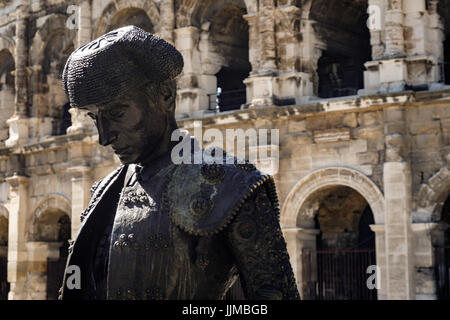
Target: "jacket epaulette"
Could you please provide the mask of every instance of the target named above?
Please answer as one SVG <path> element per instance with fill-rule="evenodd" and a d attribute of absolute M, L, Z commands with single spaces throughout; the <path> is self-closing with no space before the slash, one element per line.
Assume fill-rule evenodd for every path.
<path fill-rule="evenodd" d="M 264 183 L 269 181 L 273 182 L 271 176 L 265 175 L 256 169 L 254 165 L 248 163 L 242 164 L 204 164 L 195 165 L 177 165 L 163 195 L 163 207 L 174 224 L 190 234 L 200 236 L 206 236 L 218 233 L 226 227 L 237 213 L 244 202 L 253 191 Z"/>

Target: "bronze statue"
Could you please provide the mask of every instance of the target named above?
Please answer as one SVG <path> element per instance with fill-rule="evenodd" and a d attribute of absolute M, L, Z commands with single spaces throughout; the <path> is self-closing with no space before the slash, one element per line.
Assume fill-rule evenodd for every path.
<path fill-rule="evenodd" d="M 171 151 L 174 145 L 170 138 L 173 130 L 177 129 L 174 113 L 176 91 L 175 78 L 183 69 L 182 55 L 169 43 L 134 26 L 128 26 L 110 32 L 73 52 L 66 64 L 63 74 L 64 87 L 72 107 L 87 109 L 97 125 L 100 145 L 110 145 L 123 163 L 115 171 L 93 185 L 91 201 L 83 213 L 81 229 L 69 250 L 67 266 L 77 265 L 81 271 L 81 289 L 70 289 L 66 286 L 67 272 L 61 290 L 61 299 L 222 299 L 239 274 L 246 299 L 300 299 L 279 223 L 279 211 L 275 186 L 271 177 L 261 174 L 252 164 L 174 164 L 171 160 Z"/>

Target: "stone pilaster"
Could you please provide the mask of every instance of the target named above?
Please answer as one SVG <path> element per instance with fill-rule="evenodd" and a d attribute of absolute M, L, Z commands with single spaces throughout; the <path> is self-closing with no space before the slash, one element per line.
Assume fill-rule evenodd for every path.
<path fill-rule="evenodd" d="M 298 289 L 302 299 L 310 299 L 312 291 L 310 291 L 315 289 L 314 285 L 317 280 L 317 260 L 314 251 L 309 254 L 307 250 L 304 252 L 305 249 L 316 250 L 316 237 L 321 231 L 317 229 L 308 229 L 293 227 L 295 228 L 282 228 L 283 234 L 287 244 L 287 248 L 290 258 L 290 262 L 295 276 Z M 304 255 L 309 255 L 308 257 L 304 257 Z"/>
<path fill-rule="evenodd" d="M 25 234 L 27 229 L 28 203 L 28 177 L 20 176 L 15 175 L 6 179 L 10 188 L 10 199 L 8 208 L 9 212 L 8 252 L 8 281 L 10 284 L 10 291 L 8 295 L 8 300 L 18 300 L 25 299 L 26 292 L 24 287 L 26 283 L 27 273 L 27 254 Z"/>
<path fill-rule="evenodd" d="M 411 89 L 439 88 L 443 79 L 442 71 L 443 55 L 443 44 L 444 38 L 443 27 L 437 12 L 437 1 L 429 1 L 428 11 L 424 0 L 389 0 L 386 4 L 379 0 L 370 0 L 369 3 L 380 16 L 379 25 L 382 29 L 378 31 L 378 25 L 371 25 L 372 60 L 365 64 L 366 70 L 364 75 L 365 87 L 359 94 L 369 94 L 395 92 Z"/>
<path fill-rule="evenodd" d="M 379 281 L 380 286 L 377 292 L 377 296 L 378 300 L 387 300 L 387 266 L 386 253 L 385 230 L 385 225 L 370 225 L 371 230 L 375 233 L 376 262 L 376 264 L 380 273 L 376 276 L 380 277 L 378 281 Z"/>
<path fill-rule="evenodd" d="M 415 270 L 415 292 L 417 300 L 435 300 L 438 298 L 437 294 L 436 263 L 433 239 L 432 234 L 440 232 L 440 225 L 437 223 L 414 223 L 412 224 Z M 441 236 L 442 240 L 445 237 Z"/>
<path fill-rule="evenodd" d="M 69 171 L 72 175 L 72 202 L 71 225 L 71 236 L 73 240 L 78 231 L 81 224 L 80 219 L 80 214 L 87 206 L 91 197 L 90 190 L 91 185 L 92 187 L 92 179 L 90 173 L 90 168 L 85 166 L 80 166 L 76 167 L 71 167 Z"/>
<path fill-rule="evenodd" d="M 28 255 L 27 280 L 26 291 L 27 293 L 26 300 L 47 300 L 47 265 L 48 259 L 56 260 L 59 258 L 60 250 L 62 243 L 58 242 L 27 242 L 26 244 Z"/>
<path fill-rule="evenodd" d="M 92 40 L 92 24 L 91 20 L 92 10 L 91 1 L 87 0 L 83 0 L 79 5 L 78 10 L 78 19 L 77 46 L 80 47 Z M 70 108 L 69 111 L 71 115 L 72 124 L 67 130 L 67 134 L 73 134 L 92 131 L 95 130 L 94 125 L 91 119 L 87 116 L 87 112 L 76 108 Z"/>
<path fill-rule="evenodd" d="M 385 140 L 386 156 L 383 168 L 383 179 L 385 198 L 386 247 L 387 269 L 387 298 L 404 300 L 415 299 L 414 270 L 414 258 L 413 254 L 411 225 L 412 221 L 411 215 L 412 209 L 412 182 L 411 167 L 408 161 L 409 149 L 409 144 L 406 127 L 404 109 L 403 107 L 390 107 L 385 109 Z"/>
<path fill-rule="evenodd" d="M 28 27 L 28 8 L 27 1 L 21 1 L 24 3 L 17 6 L 15 28 L 16 37 L 15 60 L 15 105 L 14 114 L 7 122 L 9 126 L 9 138 L 5 142 L 6 146 L 13 146 L 27 142 L 29 137 L 28 122 L 28 73 L 27 69 L 28 51 L 27 31 Z"/>
<path fill-rule="evenodd" d="M 259 31 L 261 50 L 261 57 L 262 61 L 261 70 L 257 70 L 264 74 L 275 72 L 277 69 L 276 57 L 277 58 L 276 52 L 275 29 L 275 5 L 274 0 L 261 0 L 260 3 L 261 8 L 259 14 Z"/>
<path fill-rule="evenodd" d="M 184 67 L 183 72 L 178 80 L 177 85 L 176 116 L 181 118 L 183 117 L 196 115 L 208 109 L 208 100 L 207 91 L 202 88 L 199 83 L 199 75 L 201 75 L 200 54 L 198 48 L 200 37 L 200 31 L 198 28 L 190 26 L 176 29 L 174 30 L 175 36 L 175 46 L 183 56 L 184 62 Z"/>
<path fill-rule="evenodd" d="M 173 44 L 174 39 L 173 32 L 173 31 L 175 27 L 175 13 L 174 0 L 162 0 L 160 6 L 160 14 L 162 18 L 161 35 L 161 37 L 165 39 L 167 41 Z"/>
<path fill-rule="evenodd" d="M 384 57 L 403 57 L 405 54 L 404 29 L 404 25 L 403 0 L 388 0 L 388 7 L 386 11 L 385 26 L 385 48 Z"/>

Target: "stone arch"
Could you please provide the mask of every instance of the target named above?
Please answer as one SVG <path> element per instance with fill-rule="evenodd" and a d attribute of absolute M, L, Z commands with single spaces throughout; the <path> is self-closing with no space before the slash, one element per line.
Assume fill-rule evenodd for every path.
<path fill-rule="evenodd" d="M 66 25 L 68 15 L 60 14 L 49 15 L 44 21 L 41 21 L 30 48 L 30 65 L 42 64 L 45 59 L 49 45 L 55 42 L 55 35 L 64 37 L 67 43 L 66 43 L 65 47 L 71 49 L 65 49 L 73 51 L 77 44 L 76 31 L 68 29 Z M 65 61 L 60 62 L 65 64 Z"/>
<path fill-rule="evenodd" d="M 27 236 L 27 248 L 30 261 L 39 266 L 39 269 L 34 266 L 29 268 L 28 273 L 29 285 L 28 294 L 28 299 L 57 299 L 63 276 L 67 258 L 69 242 L 71 230 L 71 223 L 70 219 L 71 207 L 70 201 L 62 194 L 50 194 L 38 203 L 33 213 L 32 218 L 31 229 Z"/>
<path fill-rule="evenodd" d="M 7 209 L 2 205 L 0 205 L 0 246 L 5 245 L 8 241 L 8 229 L 9 213 Z"/>
<path fill-rule="evenodd" d="M 71 212 L 71 204 L 69 199 L 65 195 L 59 194 L 51 194 L 45 198 L 40 201 L 36 206 L 35 210 L 33 212 L 33 217 L 38 219 L 44 212 L 53 209 L 57 209 L 63 211 L 68 214 L 72 213 Z"/>
<path fill-rule="evenodd" d="M 132 9 L 139 9 L 146 13 L 154 29 L 158 29 L 160 20 L 160 15 L 159 10 L 153 1 L 139 0 L 129 0 L 125 1 L 113 1 L 106 5 L 101 15 L 98 20 L 95 30 L 94 35 L 94 39 L 108 32 L 112 24 L 113 19 L 121 12 Z"/>
<path fill-rule="evenodd" d="M 0 217 L 4 217 L 5 219 L 9 219 L 9 211 L 2 205 L 0 205 Z"/>
<path fill-rule="evenodd" d="M 244 4 L 247 14 L 253 14 L 257 12 L 258 6 L 257 0 L 226 0 L 222 1 L 208 0 L 204 1 L 194 0 L 183 0 L 181 4 L 177 10 L 176 20 L 176 24 L 177 28 L 180 28 L 190 26 L 199 26 L 203 19 L 214 15 L 214 12 L 217 12 L 221 8 L 228 5 L 236 5 L 241 6 L 241 4 Z"/>
<path fill-rule="evenodd" d="M 14 40 L 8 37 L 4 36 L 0 36 L 0 51 L 7 49 L 11 55 L 15 58 L 15 44 Z"/>
<path fill-rule="evenodd" d="M 308 20 L 314 23 L 314 52 L 313 59 L 305 65 L 300 61 L 300 68 L 308 70 L 312 77 L 315 95 L 321 98 L 330 98 L 343 96 L 356 95 L 360 89 L 364 89 L 364 80 L 365 62 L 372 60 L 372 51 L 370 39 L 370 32 L 367 26 L 367 17 L 368 0 L 351 1 L 331 0 L 316 0 L 303 7 L 302 16 Z"/>
<path fill-rule="evenodd" d="M 292 228 L 299 227 L 299 221 L 302 221 L 302 226 L 308 228 L 314 228 L 314 216 L 305 213 L 305 204 L 310 196 L 317 191 L 324 188 L 334 186 L 347 186 L 359 192 L 366 200 L 372 210 L 374 216 L 375 224 L 384 224 L 385 219 L 384 214 L 384 196 L 375 183 L 362 173 L 354 169 L 343 167 L 330 167 L 317 170 L 300 180 L 293 188 L 288 195 L 283 205 L 281 213 L 281 225 L 285 228 Z"/>
<path fill-rule="evenodd" d="M 416 209 L 414 213 L 418 214 L 425 213 L 425 220 L 432 221 L 440 221 L 442 209 L 444 203 L 450 192 L 450 171 L 448 168 L 444 167 L 427 180 L 426 184 L 422 184 L 417 195 Z M 417 220 L 421 218 L 413 216 L 413 220 Z"/>
<path fill-rule="evenodd" d="M 77 44 L 77 35 L 76 30 L 72 30 L 66 27 L 67 16 L 63 14 L 54 14 L 39 22 L 37 31 L 33 39 L 30 51 L 30 62 L 32 71 L 31 75 L 30 88 L 32 92 L 32 104 L 31 115 L 41 117 L 47 117 L 52 118 L 51 123 L 46 126 L 41 126 L 41 130 L 45 130 L 47 134 L 57 135 L 65 133 L 64 125 L 71 119 L 64 107 L 68 101 L 61 82 L 62 71 L 69 56 L 73 51 Z"/>
<path fill-rule="evenodd" d="M 58 194 L 52 194 L 40 201 L 37 205 L 32 216 L 32 223 L 28 238 L 34 241 L 38 240 L 41 241 L 58 241 L 55 229 L 61 217 L 65 216 L 69 217 L 69 222 L 70 224 L 71 210 L 71 203 L 64 195 Z M 46 228 L 48 232 L 42 229 Z M 69 235 L 70 233 L 70 227 L 69 229 Z"/>

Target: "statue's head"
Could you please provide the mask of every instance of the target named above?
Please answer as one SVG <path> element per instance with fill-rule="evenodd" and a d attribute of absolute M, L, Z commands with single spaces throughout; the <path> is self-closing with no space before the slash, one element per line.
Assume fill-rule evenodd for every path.
<path fill-rule="evenodd" d="M 183 69 L 183 59 L 180 53 L 169 43 L 134 26 L 128 26 L 114 30 L 79 48 L 73 52 L 67 61 L 63 73 L 64 89 L 69 98 L 71 107 L 89 110 L 89 114 L 95 121 L 99 135 L 99 143 L 105 146 L 110 144 L 123 164 L 136 163 L 159 156 L 170 143 L 170 134 L 177 127 L 175 119 L 175 105 L 176 89 L 175 78 Z"/>

